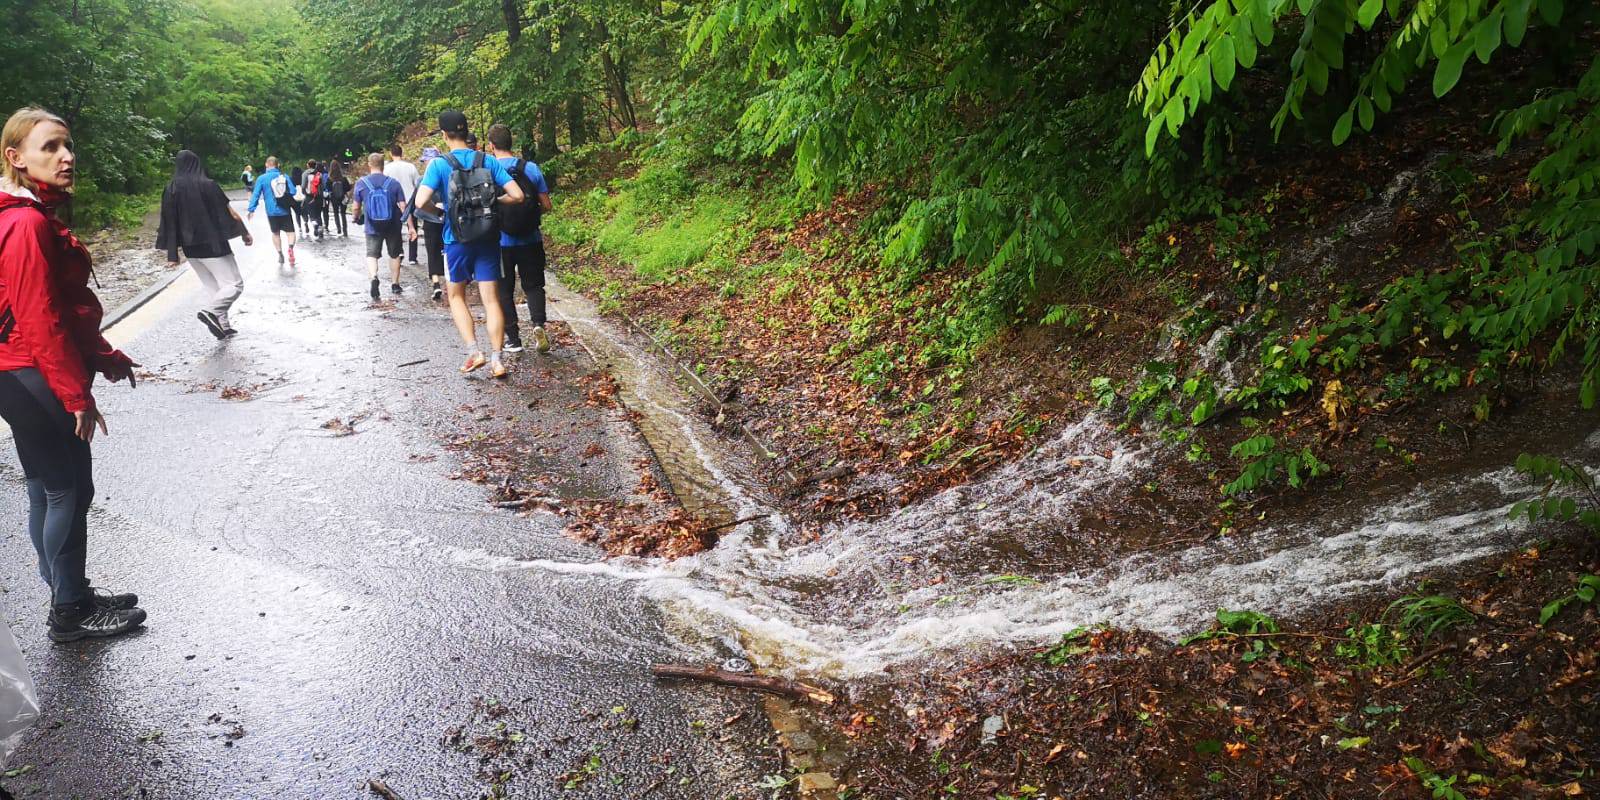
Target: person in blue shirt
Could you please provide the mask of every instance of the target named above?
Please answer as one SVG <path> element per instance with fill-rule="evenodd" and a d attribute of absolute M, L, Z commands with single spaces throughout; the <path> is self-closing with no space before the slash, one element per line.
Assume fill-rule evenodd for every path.
<path fill-rule="evenodd" d="M 519 275 L 527 304 L 534 342 L 539 353 L 548 352 L 550 344 L 546 329 L 545 277 L 546 255 L 542 240 L 538 212 L 548 212 L 552 208 L 546 179 L 536 162 L 522 160 L 512 151 L 513 137 L 509 126 L 497 123 L 489 128 L 487 136 L 493 155 L 509 171 L 531 200 L 517 210 L 507 210 L 502 226 L 507 227 L 513 214 L 525 215 L 532 231 L 518 234 L 502 231 L 500 238 L 501 272 L 498 287 L 500 304 L 505 313 L 505 348 L 507 352 L 518 352 L 523 349 L 514 297 Z M 515 174 L 518 163 L 522 163 L 522 175 Z"/>
<path fill-rule="evenodd" d="M 502 378 L 509 374 L 501 358 L 504 343 L 505 321 L 496 286 L 500 270 L 500 249 L 498 239 L 491 237 L 477 242 L 457 242 L 450 213 L 449 182 L 453 169 L 451 158 L 441 157 L 430 162 L 415 196 L 414 206 L 424 212 L 442 215 L 444 219 L 443 235 L 449 300 L 452 318 L 468 350 L 468 356 L 461 369 L 464 374 L 489 363 L 493 377 Z M 458 110 L 447 110 L 439 116 L 439 130 L 443 135 L 450 155 L 461 167 L 470 169 L 481 154 L 467 146 L 468 124 L 466 116 Z M 483 167 L 489 171 L 494 184 L 504 192 L 495 201 L 502 204 L 522 203 L 526 195 L 496 158 L 484 158 Z M 466 299 L 467 281 L 477 281 L 491 346 L 491 356 L 487 361 L 477 342 L 474 320 Z"/>
<path fill-rule="evenodd" d="M 375 303 L 380 299 L 379 262 L 383 249 L 387 244 L 391 265 L 391 292 L 397 295 L 402 292 L 401 278 L 401 232 L 406 202 L 404 190 L 398 181 L 384 174 L 384 156 L 380 153 L 371 153 L 368 158 L 369 174 L 356 182 L 354 190 L 355 214 L 364 218 L 370 283 L 370 296 Z"/>
<path fill-rule="evenodd" d="M 298 188 L 279 170 L 277 157 L 271 156 L 265 161 L 265 170 L 255 182 L 247 210 L 246 220 L 250 220 L 264 197 L 271 238 L 281 266 L 284 262 L 285 243 L 280 241 L 280 234 L 286 240 L 288 263 L 292 268 L 295 262 L 294 248 L 296 237 L 295 225 L 290 208 L 278 202 L 277 197 L 284 194 L 291 199 Z"/>

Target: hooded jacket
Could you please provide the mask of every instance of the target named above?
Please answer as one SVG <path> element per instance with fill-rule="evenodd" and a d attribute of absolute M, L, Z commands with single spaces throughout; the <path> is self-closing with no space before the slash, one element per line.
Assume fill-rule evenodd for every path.
<path fill-rule="evenodd" d="M 100 336 L 103 308 L 88 284 L 91 266 L 89 253 L 54 212 L 67 196 L 60 192 L 34 192 L 6 181 L 0 181 L 0 371 L 36 367 L 68 412 L 93 411 L 92 383 L 94 371 L 108 375 L 127 370 L 132 361 Z"/>
<path fill-rule="evenodd" d="M 212 258 L 230 254 L 229 239 L 242 234 L 242 228 L 228 211 L 228 200 L 219 185 L 205 174 L 199 156 L 188 150 L 180 150 L 175 159 L 176 167 L 174 176 L 165 189 L 162 198 L 156 248 L 166 251 L 169 262 L 177 262 L 180 247 L 190 258 Z"/>

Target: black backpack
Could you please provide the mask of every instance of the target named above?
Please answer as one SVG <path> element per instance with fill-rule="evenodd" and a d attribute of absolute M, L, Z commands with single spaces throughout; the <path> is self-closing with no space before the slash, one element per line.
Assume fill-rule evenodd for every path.
<path fill-rule="evenodd" d="M 484 154 L 480 151 L 475 154 L 471 167 L 463 167 L 451 152 L 444 155 L 452 169 L 449 184 L 448 214 L 455 242 L 467 244 L 481 242 L 498 236 L 500 230 L 496 202 L 500 189 L 494 182 L 493 173 L 484 166 Z"/>
<path fill-rule="evenodd" d="M 525 173 L 527 163 L 526 159 L 518 158 L 515 164 L 513 177 L 517 184 L 523 191 L 526 199 L 522 203 L 512 204 L 500 210 L 502 233 L 516 237 L 523 237 L 533 234 L 540 229 L 542 213 L 535 186 Z"/>

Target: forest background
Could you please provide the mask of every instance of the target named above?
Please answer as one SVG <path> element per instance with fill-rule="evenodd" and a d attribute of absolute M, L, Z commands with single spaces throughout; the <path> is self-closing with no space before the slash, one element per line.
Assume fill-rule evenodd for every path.
<path fill-rule="evenodd" d="M 1222 408 L 1279 409 L 1327 381 L 1384 361 L 1400 343 L 1428 336 L 1466 346 L 1448 360 L 1414 359 L 1397 367 L 1414 386 L 1492 386 L 1509 373 L 1576 357 L 1584 406 L 1600 394 L 1600 313 L 1595 248 L 1600 241 L 1600 88 L 1592 3 L 1557 0 L 1202 0 L 1196 4 L 1113 0 L 348 0 L 0 0 L 12 28 L 0 55 L 15 80 L 0 86 L 4 108 L 39 102 L 69 119 L 82 151 L 79 229 L 132 221 L 149 207 L 179 146 L 200 151 L 219 178 L 273 154 L 296 161 L 386 145 L 445 107 L 462 107 L 480 128 L 501 120 L 559 182 L 551 234 L 631 264 L 637 283 L 711 287 L 726 300 L 748 291 L 756 277 L 774 303 L 811 269 L 870 275 L 813 301 L 808 314 L 844 332 L 827 355 L 876 396 L 958 398 L 969 369 L 996 337 L 1025 325 L 1088 333 L 1137 291 L 1161 285 L 1169 311 L 1190 307 L 1176 251 L 1198 245 L 1231 271 L 1240 310 L 1260 302 L 1273 257 L 1259 246 L 1287 180 L 1367 139 L 1401 147 L 1407 138 L 1448 136 L 1519 166 L 1522 186 L 1496 205 L 1502 212 L 1451 233 L 1449 262 L 1408 274 L 1401 265 L 1383 286 L 1308 292 L 1310 308 L 1279 324 L 1257 314 L 1262 362 L 1246 385 L 1225 387 L 1163 367 L 1093 388 L 1108 400 L 1120 386 L 1133 415 L 1164 394 L 1163 416 L 1199 424 Z M 850 230 L 817 251 L 783 250 L 765 264 L 750 261 L 755 236 L 838 206 L 862 211 Z M 1318 465 L 1255 437 L 1235 478 L 1291 478 Z M 918 404 L 912 432 L 978 421 L 956 404 Z M 1204 242 L 1181 241 L 1177 225 L 1207 224 Z M 1188 327 L 1217 324 L 1192 310 Z"/>

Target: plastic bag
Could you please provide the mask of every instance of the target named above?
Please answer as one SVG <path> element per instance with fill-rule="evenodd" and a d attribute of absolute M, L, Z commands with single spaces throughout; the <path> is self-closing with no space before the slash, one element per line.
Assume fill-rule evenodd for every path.
<path fill-rule="evenodd" d="M 6 767 L 12 754 L 20 744 L 24 734 L 39 716 L 39 709 L 31 676 L 22 654 L 8 626 L 0 624 L 0 768 Z"/>

